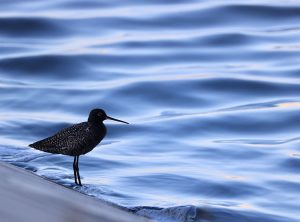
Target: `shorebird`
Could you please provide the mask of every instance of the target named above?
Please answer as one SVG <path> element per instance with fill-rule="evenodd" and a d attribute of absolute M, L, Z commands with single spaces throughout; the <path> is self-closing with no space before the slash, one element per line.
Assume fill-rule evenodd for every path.
<path fill-rule="evenodd" d="M 29 145 L 30 147 L 46 152 L 56 154 L 61 154 L 65 155 L 74 156 L 73 168 L 75 181 L 76 184 L 82 186 L 80 177 L 78 164 L 79 162 L 79 156 L 87 153 L 94 149 L 101 141 L 105 136 L 107 131 L 103 121 L 108 119 L 128 124 L 130 123 L 124 121 L 107 116 L 104 110 L 96 108 L 90 111 L 89 117 L 87 122 L 78 123 L 71 126 L 63 129 L 52 136 L 49 137 Z"/>

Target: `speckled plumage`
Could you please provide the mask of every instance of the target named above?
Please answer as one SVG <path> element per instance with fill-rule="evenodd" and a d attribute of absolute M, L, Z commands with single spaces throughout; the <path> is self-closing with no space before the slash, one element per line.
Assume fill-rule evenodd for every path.
<path fill-rule="evenodd" d="M 89 115 L 88 121 L 73 125 L 67 128 L 63 129 L 54 135 L 29 145 L 29 146 L 42 151 L 50 153 L 67 155 L 74 156 L 73 168 L 74 172 L 75 183 L 81 186 L 81 181 L 79 173 L 79 156 L 87 153 L 94 149 L 101 141 L 105 137 L 106 133 L 106 128 L 102 121 L 108 119 L 128 124 L 129 123 L 107 116 L 104 110 L 100 109 L 93 109 Z"/>
<path fill-rule="evenodd" d="M 29 145 L 29 146 L 42 151 L 50 153 L 67 155 L 74 156 L 82 155 L 87 153 L 94 149 L 101 141 L 105 137 L 106 133 L 106 128 L 103 123 L 98 124 L 94 124 L 89 122 L 81 122 L 83 123 L 76 124 L 62 130 L 52 136 Z"/>

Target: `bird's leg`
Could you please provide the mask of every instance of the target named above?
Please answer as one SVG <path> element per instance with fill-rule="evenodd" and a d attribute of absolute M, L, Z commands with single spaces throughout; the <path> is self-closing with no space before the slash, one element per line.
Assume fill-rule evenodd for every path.
<path fill-rule="evenodd" d="M 79 165 L 78 167 L 79 163 L 79 154 L 77 157 L 77 162 L 76 166 L 78 179 L 79 185 L 82 186 L 79 172 Z"/>
<path fill-rule="evenodd" d="M 77 178 L 77 169 L 76 168 L 77 156 L 74 156 L 73 169 L 74 173 L 75 183 L 76 184 L 78 185 Z"/>

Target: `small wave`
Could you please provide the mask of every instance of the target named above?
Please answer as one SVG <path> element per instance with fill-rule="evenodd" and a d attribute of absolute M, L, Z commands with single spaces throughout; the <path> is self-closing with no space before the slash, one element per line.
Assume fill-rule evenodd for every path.
<path fill-rule="evenodd" d="M 139 207 L 131 208 L 130 210 L 135 213 L 139 215 L 147 217 L 153 219 L 158 222 L 204 222 L 208 221 L 215 222 L 222 222 L 226 221 L 237 222 L 245 221 L 252 222 L 262 221 L 267 222 L 288 222 L 297 221 L 295 219 L 287 218 L 274 215 L 260 213 L 256 212 L 248 211 L 237 211 L 228 209 L 216 208 L 210 208 L 191 206 L 179 206 L 175 207 L 166 208 L 146 207 Z"/>
<path fill-rule="evenodd" d="M 300 137 L 294 137 L 294 138 L 279 140 L 272 140 L 254 139 L 246 139 L 228 140 L 216 140 L 213 142 L 220 143 L 224 143 L 241 144 L 259 145 L 280 145 L 288 143 L 297 142 L 300 140 Z"/>

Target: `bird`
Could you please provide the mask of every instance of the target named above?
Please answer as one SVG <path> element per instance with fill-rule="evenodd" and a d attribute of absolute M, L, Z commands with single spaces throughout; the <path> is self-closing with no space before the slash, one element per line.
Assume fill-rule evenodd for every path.
<path fill-rule="evenodd" d="M 81 186 L 82 186 L 79 171 L 79 157 L 93 150 L 102 140 L 105 136 L 107 132 L 106 128 L 103 121 L 107 120 L 111 120 L 128 124 L 130 123 L 108 116 L 103 109 L 97 108 L 90 111 L 89 116 L 87 121 L 72 125 L 68 127 L 61 130 L 54 135 L 33 143 L 28 146 L 38 150 L 54 154 L 60 154 L 72 156 L 74 157 L 73 166 L 75 184 Z"/>

